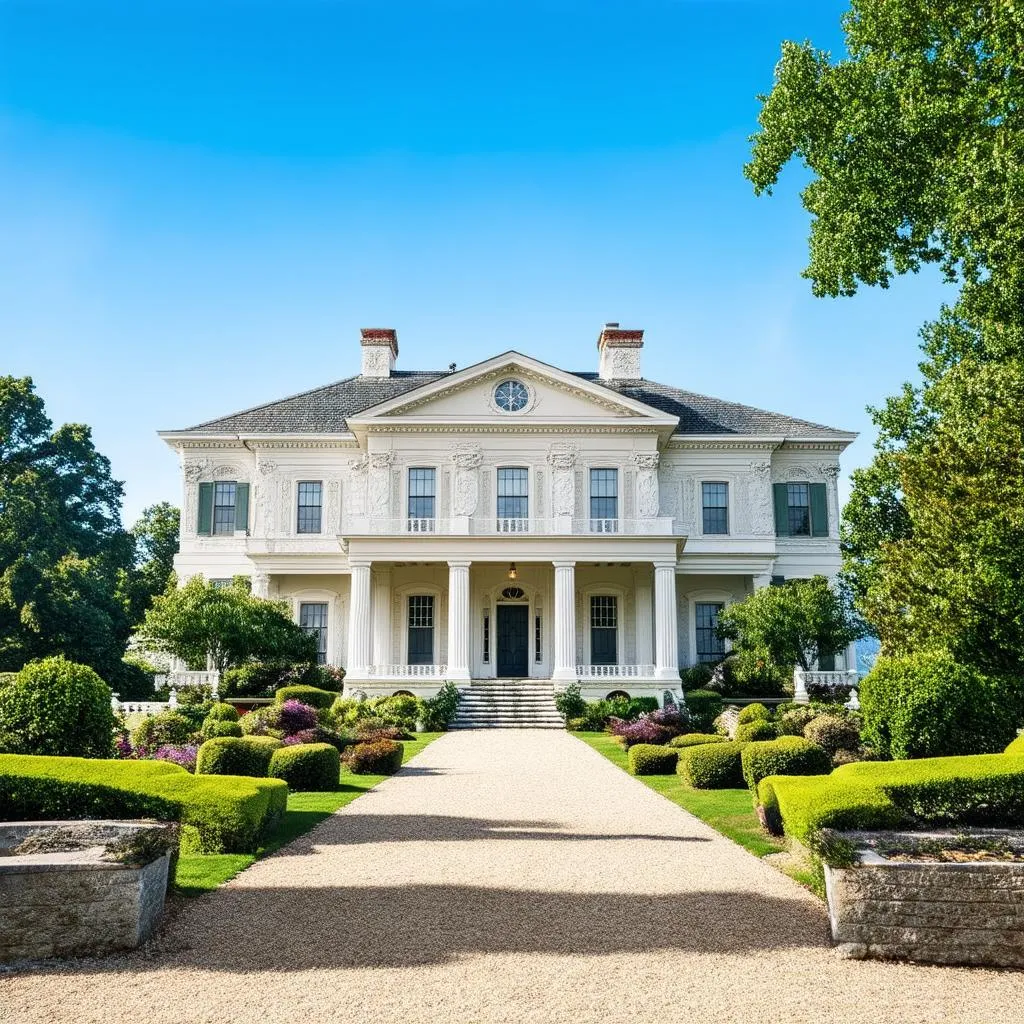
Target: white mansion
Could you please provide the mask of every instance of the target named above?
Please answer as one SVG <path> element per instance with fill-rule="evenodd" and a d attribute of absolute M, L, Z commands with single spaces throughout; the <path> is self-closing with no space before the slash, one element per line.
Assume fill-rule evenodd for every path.
<path fill-rule="evenodd" d="M 184 492 L 178 579 L 250 576 L 254 593 L 288 601 L 297 622 L 319 635 L 321 660 L 347 668 L 346 687 L 365 691 L 433 693 L 441 683 L 500 678 L 581 681 L 587 696 L 661 694 L 679 689 L 679 667 L 722 656 L 714 626 L 720 609 L 761 587 L 792 577 L 833 576 L 839 568 L 837 481 L 840 455 L 855 434 L 650 382 L 640 373 L 643 332 L 608 323 L 598 336 L 598 372 L 571 372 L 511 351 L 458 371 L 398 371 L 396 331 L 363 329 L 361 374 L 283 400 L 161 435 L 181 456 Z"/>

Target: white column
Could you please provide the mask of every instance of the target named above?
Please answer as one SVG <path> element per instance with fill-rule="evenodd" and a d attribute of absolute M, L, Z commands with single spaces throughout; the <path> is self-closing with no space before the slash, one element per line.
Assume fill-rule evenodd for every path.
<path fill-rule="evenodd" d="M 771 585 L 771 573 L 762 573 L 760 574 L 756 574 L 752 577 L 753 589 L 756 592 Z"/>
<path fill-rule="evenodd" d="M 675 682 L 679 682 L 678 659 L 677 614 L 675 561 L 655 562 L 656 666 L 656 679 Z"/>
<path fill-rule="evenodd" d="M 371 652 L 371 561 L 351 563 L 351 585 L 349 627 L 347 675 L 353 679 L 364 678 L 368 675 Z"/>
<path fill-rule="evenodd" d="M 454 681 L 469 680 L 469 572 L 471 563 L 467 561 L 449 561 L 448 626 L 448 659 L 447 678 Z"/>
<path fill-rule="evenodd" d="M 653 665 L 653 618 L 651 578 L 647 569 L 638 567 L 634 571 L 635 600 L 636 662 L 641 665 Z"/>
<path fill-rule="evenodd" d="M 378 667 L 391 663 L 392 659 L 391 614 L 391 569 L 377 569 L 373 575 L 373 605 L 372 609 L 373 627 L 373 665 Z"/>
<path fill-rule="evenodd" d="M 575 681 L 577 677 L 576 666 L 575 561 L 570 560 L 554 561 L 555 585 L 554 658 L 554 668 L 553 679 L 560 680 Z"/>

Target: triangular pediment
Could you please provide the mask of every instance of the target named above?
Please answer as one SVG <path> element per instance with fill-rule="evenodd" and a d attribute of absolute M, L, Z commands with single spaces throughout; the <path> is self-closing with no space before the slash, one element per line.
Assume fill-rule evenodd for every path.
<path fill-rule="evenodd" d="M 677 418 L 646 404 L 621 395 L 596 383 L 516 352 L 507 352 L 486 361 L 450 374 L 396 398 L 381 403 L 350 419 L 352 426 L 371 428 L 374 423 L 405 421 L 427 424 L 483 424 L 506 423 L 512 431 L 518 426 L 606 422 L 611 426 L 617 423 L 645 424 L 655 429 L 675 426 Z M 513 411 L 502 408 L 497 391 L 507 380 L 523 384 L 527 397 L 524 408 Z"/>

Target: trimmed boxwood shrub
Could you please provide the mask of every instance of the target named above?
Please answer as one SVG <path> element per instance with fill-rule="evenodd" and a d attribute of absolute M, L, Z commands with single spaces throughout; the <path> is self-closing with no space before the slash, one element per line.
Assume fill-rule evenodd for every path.
<path fill-rule="evenodd" d="M 691 725 L 701 731 L 711 729 L 715 720 L 722 712 L 724 708 L 724 703 L 721 695 L 713 691 L 702 689 L 695 689 L 685 694 L 686 705 L 689 713 Z"/>
<path fill-rule="evenodd" d="M 677 772 L 692 787 L 702 789 L 742 788 L 744 784 L 741 759 L 744 742 L 728 742 L 703 744 L 680 749 Z"/>
<path fill-rule="evenodd" d="M 413 695 L 405 694 L 395 694 L 376 699 L 372 703 L 372 716 L 379 719 L 387 726 L 393 726 L 405 731 L 412 731 L 422 712 L 422 702 Z"/>
<path fill-rule="evenodd" d="M 736 742 L 745 742 L 771 740 L 778 736 L 777 726 L 773 722 L 757 719 L 739 724 L 736 729 L 735 738 Z"/>
<path fill-rule="evenodd" d="M 312 707 L 319 709 L 330 709 L 337 698 L 338 693 L 306 685 L 292 685 L 282 687 L 275 692 L 275 703 L 282 704 L 288 700 L 295 700 Z"/>
<path fill-rule="evenodd" d="M 206 716 L 206 720 L 215 720 L 233 722 L 239 721 L 239 713 L 236 708 L 230 704 L 223 702 L 217 702 L 211 707 Z"/>
<path fill-rule="evenodd" d="M 804 729 L 804 738 L 823 747 L 832 757 L 840 751 L 856 751 L 860 745 L 860 731 L 857 721 L 849 717 L 844 718 L 825 714 L 811 720 Z"/>
<path fill-rule="evenodd" d="M 106 757 L 113 752 L 115 720 L 111 705 L 112 691 L 92 668 L 69 661 L 63 657 L 52 657 L 26 664 L 11 681 L 0 688 L 0 748 L 23 754 Z"/>
<path fill-rule="evenodd" d="M 720 743 L 729 742 L 727 737 L 719 734 L 701 733 L 689 733 L 674 737 L 668 741 L 668 746 L 676 748 L 695 746 L 710 743 Z"/>
<path fill-rule="evenodd" d="M 302 791 L 334 791 L 339 787 L 340 760 L 339 751 L 333 746 L 324 742 L 284 746 L 272 753 L 268 770 L 269 777 L 281 779 L 286 782 L 291 790 Z"/>
<path fill-rule="evenodd" d="M 1024 757 L 1024 733 L 1012 741 L 1005 749 L 1004 753 L 1008 755 Z"/>
<path fill-rule="evenodd" d="M 630 772 L 635 775 L 670 775 L 675 773 L 678 759 L 678 751 L 668 746 L 662 746 L 650 744 L 635 744 L 628 749 L 628 763 Z"/>
<path fill-rule="evenodd" d="M 135 746 L 150 747 L 166 745 L 178 745 L 187 743 L 195 731 L 195 727 L 190 719 L 178 711 L 169 708 L 143 720 L 131 733 L 131 740 Z"/>
<path fill-rule="evenodd" d="M 258 777 L 266 777 L 272 754 L 283 745 L 277 738 L 258 736 L 238 737 L 221 737 L 208 740 L 200 746 L 197 757 L 196 773 L 200 775 L 228 775 Z"/>
<path fill-rule="evenodd" d="M 278 780 L 195 776 L 170 762 L 150 760 L 118 760 L 0 755 L 0 804 L 8 821 L 80 818 L 151 818 L 181 822 L 183 852 L 219 853 L 253 852 L 284 816 L 288 787 Z"/>
<path fill-rule="evenodd" d="M 402 744 L 393 740 L 383 739 L 372 742 L 356 744 L 349 753 L 347 762 L 352 774 L 368 774 L 391 775 L 398 771 L 402 764 L 404 749 Z"/>
<path fill-rule="evenodd" d="M 901 657 L 879 657 L 859 690 L 865 742 L 886 758 L 903 759 L 1000 752 L 1014 737 L 1019 720 L 1019 684 L 997 680 L 959 663 L 946 651 L 932 650 Z"/>
<path fill-rule="evenodd" d="M 243 733 L 239 722 L 213 719 L 207 718 L 201 727 L 200 734 L 203 740 L 219 737 L 241 737 Z"/>
<path fill-rule="evenodd" d="M 827 775 L 832 769 L 831 754 L 821 746 L 803 738 L 787 736 L 774 740 L 749 743 L 741 753 L 741 762 L 744 779 L 751 790 L 756 792 L 757 785 L 762 779 L 772 775 L 802 776 L 811 775 Z"/>
<path fill-rule="evenodd" d="M 765 721 L 770 721 L 772 717 L 771 711 L 763 704 L 757 702 L 744 706 L 740 711 L 738 718 L 738 723 L 742 725 L 751 722 L 760 720 Z"/>

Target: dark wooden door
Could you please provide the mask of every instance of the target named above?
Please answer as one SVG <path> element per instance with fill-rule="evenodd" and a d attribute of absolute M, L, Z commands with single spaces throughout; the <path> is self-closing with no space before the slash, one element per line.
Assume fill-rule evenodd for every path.
<path fill-rule="evenodd" d="M 525 678 L 528 673 L 529 610 L 527 605 L 497 605 L 497 677 Z"/>

